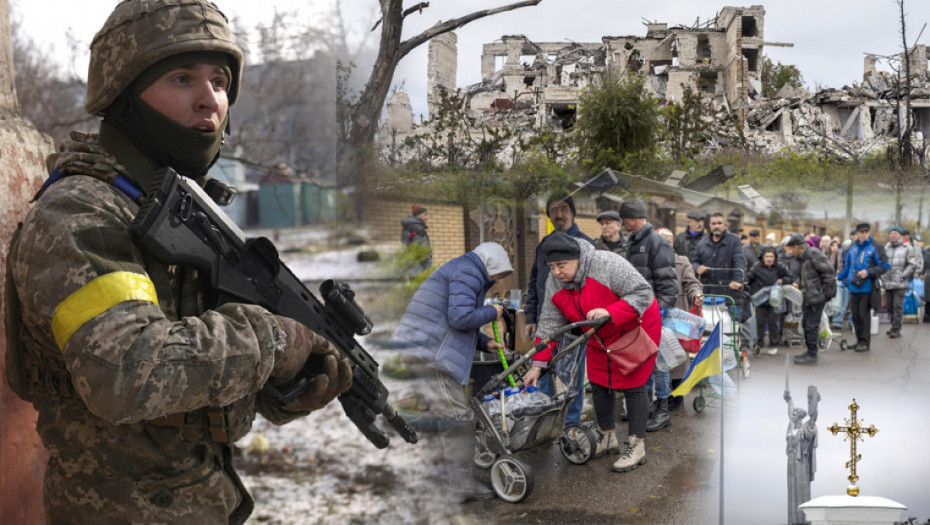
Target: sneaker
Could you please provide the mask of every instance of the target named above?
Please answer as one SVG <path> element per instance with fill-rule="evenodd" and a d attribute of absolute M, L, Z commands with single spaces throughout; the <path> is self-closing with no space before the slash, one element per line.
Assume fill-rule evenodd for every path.
<path fill-rule="evenodd" d="M 633 435 L 627 439 L 626 447 L 618 460 L 612 465 L 612 470 L 618 472 L 626 472 L 634 469 L 641 465 L 646 463 L 644 439 Z"/>
<path fill-rule="evenodd" d="M 774 356 L 778 354 L 778 348 L 774 346 L 773 346 L 766 351 L 767 355 Z"/>
<path fill-rule="evenodd" d="M 868 344 L 861 342 L 860 342 L 855 345 L 852 349 L 857 352 L 865 352 L 870 350 L 870 348 Z"/>
<path fill-rule="evenodd" d="M 795 364 L 803 365 L 816 364 L 818 360 L 816 357 L 812 357 L 808 354 L 803 354 L 792 357 Z"/>
<path fill-rule="evenodd" d="M 619 447 L 619 443 L 614 430 L 608 431 L 603 431 L 599 429 L 596 429 L 597 437 L 596 449 L 594 457 L 599 457 L 608 454 L 615 455 L 620 453 Z"/>
<path fill-rule="evenodd" d="M 902 337 L 901 336 L 901 334 L 899 330 L 892 330 L 887 334 L 889 338 L 893 339 Z"/>

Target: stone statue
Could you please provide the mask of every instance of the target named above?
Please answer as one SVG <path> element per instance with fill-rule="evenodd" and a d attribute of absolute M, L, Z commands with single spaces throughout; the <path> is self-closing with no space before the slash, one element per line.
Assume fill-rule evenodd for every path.
<path fill-rule="evenodd" d="M 811 385 L 808 389 L 808 410 L 794 406 L 790 392 L 786 387 L 784 398 L 788 405 L 789 424 L 786 435 L 787 446 L 788 502 L 788 525 L 806 524 L 802 512 L 797 509 L 799 505 L 810 500 L 810 485 L 813 480 L 816 468 L 815 449 L 818 445 L 816 425 L 817 415 L 817 405 L 821 398 L 816 387 Z M 810 417 L 805 420 L 808 413 Z"/>

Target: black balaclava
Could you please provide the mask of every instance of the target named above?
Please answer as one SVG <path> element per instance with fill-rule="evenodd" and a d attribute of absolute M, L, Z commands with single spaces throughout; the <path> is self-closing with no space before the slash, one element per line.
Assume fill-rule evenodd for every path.
<path fill-rule="evenodd" d="M 105 112 L 104 120 L 124 133 L 139 150 L 159 165 L 170 167 L 182 174 L 192 178 L 203 177 L 218 158 L 224 135 L 229 126 L 228 115 L 215 132 L 205 132 L 185 127 L 163 115 L 140 99 L 139 94 L 168 71 L 194 63 L 206 63 L 215 64 L 225 69 L 228 77 L 232 79 L 226 55 L 222 53 L 201 51 L 174 55 L 158 62 L 139 75 L 130 87 L 123 91 Z"/>

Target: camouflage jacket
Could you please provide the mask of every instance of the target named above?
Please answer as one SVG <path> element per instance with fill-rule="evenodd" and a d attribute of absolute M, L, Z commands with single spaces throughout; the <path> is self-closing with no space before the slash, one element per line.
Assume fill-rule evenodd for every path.
<path fill-rule="evenodd" d="M 230 444 L 247 433 L 257 410 L 278 425 L 305 414 L 273 407 L 259 392 L 285 345 L 283 332 L 269 311 L 254 305 L 228 304 L 208 312 L 199 307 L 199 285 L 194 271 L 164 265 L 142 251 L 133 241 L 128 228 L 139 206 L 99 174 L 119 164 L 89 139 L 83 154 L 50 161 L 71 175 L 45 189 L 27 216 L 11 255 L 12 276 L 21 311 L 19 329 L 27 371 L 37 385 L 33 401 L 39 415 L 37 429 L 50 454 L 45 483 L 46 519 L 51 523 L 198 523 L 243 522 L 252 510 L 252 501 L 230 465 Z M 83 170 L 94 176 L 72 175 Z"/>

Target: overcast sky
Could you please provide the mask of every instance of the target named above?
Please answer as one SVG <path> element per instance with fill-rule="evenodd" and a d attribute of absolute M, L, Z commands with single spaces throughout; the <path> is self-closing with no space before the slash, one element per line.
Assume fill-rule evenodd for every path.
<path fill-rule="evenodd" d="M 808 88 L 837 87 L 861 80 L 864 52 L 887 54 L 898 52 L 901 46 L 897 5 L 894 0 L 778 0 L 764 3 L 766 13 L 764 35 L 766 42 L 794 42 L 794 48 L 767 46 L 764 52 L 776 61 L 799 66 Z M 508 34 L 523 34 L 532 40 L 554 42 L 562 41 L 599 42 L 602 36 L 645 35 L 644 19 L 678 25 L 692 25 L 698 17 L 702 22 L 713 17 L 727 3 L 704 0 L 646 1 L 642 0 L 543 0 L 540 5 L 494 16 L 471 23 L 458 31 L 458 84 L 463 86 L 480 81 L 480 46 Z M 13 16 L 22 20 L 24 31 L 66 61 L 69 53 L 66 34 L 70 33 L 85 48 L 117 0 L 12 0 Z M 334 0 L 216 0 L 217 4 L 231 17 L 237 17 L 246 28 L 270 19 L 275 9 L 283 12 L 298 11 L 298 15 L 323 24 L 328 22 L 323 14 L 332 7 Z M 432 0 L 423 13 L 409 15 L 404 36 L 413 35 L 439 21 L 461 16 L 474 10 L 506 4 L 508 0 Z M 411 97 L 416 113 L 425 113 L 426 45 L 403 59 L 395 77 L 395 85 L 403 82 Z M 356 40 L 367 34 L 377 2 L 373 0 L 342 0 L 343 10 Z M 906 0 L 908 40 L 911 45 L 926 22 L 930 22 L 930 1 Z M 86 74 L 86 54 L 74 63 L 74 71 L 82 76 Z M 930 44 L 930 31 L 925 31 L 918 42 Z M 377 41 L 377 35 L 370 35 L 369 41 L 373 46 Z"/>

